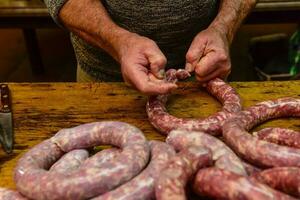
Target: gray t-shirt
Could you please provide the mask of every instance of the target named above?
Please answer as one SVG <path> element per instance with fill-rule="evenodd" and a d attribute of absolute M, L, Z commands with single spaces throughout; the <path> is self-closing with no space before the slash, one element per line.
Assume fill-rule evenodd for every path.
<path fill-rule="evenodd" d="M 184 66 L 185 60 L 185 55 L 195 35 L 209 25 L 216 15 L 218 10 L 218 0 L 131 0 L 102 0 L 103 4 L 114 21 L 120 26 L 128 30 L 150 38 L 156 42 L 168 60 L 167 67 L 178 68 Z M 71 38 L 78 62 L 81 67 L 84 71 L 100 80 L 113 80 L 118 81 L 122 80 L 120 69 L 120 65 L 109 55 L 104 51 L 90 45 L 76 35 L 71 34 Z M 44 0 L 50 12 L 56 22 L 58 22 L 57 17 L 59 10 L 66 0 Z"/>

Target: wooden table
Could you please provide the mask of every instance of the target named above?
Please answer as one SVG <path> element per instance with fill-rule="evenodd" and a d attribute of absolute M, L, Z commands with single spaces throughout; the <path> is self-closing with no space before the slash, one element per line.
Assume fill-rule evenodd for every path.
<path fill-rule="evenodd" d="M 12 177 L 13 173 L 13 169 L 17 161 L 23 153 L 33 146 L 54 135 L 59 129 L 63 128 L 72 127 L 84 123 L 108 120 L 116 120 L 130 123 L 141 129 L 149 139 L 164 140 L 164 136 L 160 135 L 149 123 L 145 112 L 146 97 L 129 88 L 121 83 L 89 83 L 85 84 L 77 83 L 69 83 L 33 84 L 25 83 L 23 84 L 9 84 L 12 95 L 15 138 L 15 149 L 12 155 L 5 155 L 0 149 L 0 187 L 15 188 Z M 203 117 L 215 112 L 220 108 L 219 103 L 194 83 L 181 83 L 179 88 L 170 99 L 168 108 L 171 113 L 177 116 L 186 117 Z M 271 99 L 288 96 L 296 97 L 300 97 L 300 81 L 291 81 L 289 82 L 261 82 L 239 83 L 232 83 L 232 86 L 237 89 L 244 102 L 245 107 L 249 106 L 261 101 Z M 296 119 L 282 119 L 266 123 L 264 126 L 271 126 L 288 127 L 296 130 L 300 130 L 300 121 Z"/>

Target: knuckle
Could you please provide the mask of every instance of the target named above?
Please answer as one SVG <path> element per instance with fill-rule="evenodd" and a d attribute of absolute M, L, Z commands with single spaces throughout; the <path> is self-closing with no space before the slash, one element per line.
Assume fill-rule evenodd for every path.
<path fill-rule="evenodd" d="M 146 46 L 150 48 L 157 47 L 157 45 L 153 40 L 149 40 L 148 38 L 146 45 Z"/>
<path fill-rule="evenodd" d="M 224 72 L 229 72 L 231 70 L 231 66 L 230 65 L 226 65 L 222 67 L 221 71 Z"/>
<path fill-rule="evenodd" d="M 156 47 L 156 42 L 152 41 L 154 40 L 148 39 L 149 44 L 151 45 L 155 45 Z"/>
<path fill-rule="evenodd" d="M 231 70 L 231 66 L 229 65 L 228 64 L 225 68 L 226 73 L 227 72 L 230 72 Z"/>
<path fill-rule="evenodd" d="M 197 64 L 195 68 L 195 72 L 197 75 L 201 75 L 202 71 L 199 65 Z"/>
<path fill-rule="evenodd" d="M 220 53 L 218 57 L 218 60 L 224 62 L 226 62 L 228 60 L 228 56 L 224 53 Z"/>
<path fill-rule="evenodd" d="M 192 62 L 195 60 L 196 60 L 196 54 L 195 56 L 194 52 L 190 51 L 186 54 L 186 59 L 187 61 Z"/>
<path fill-rule="evenodd" d="M 153 64 L 155 64 L 159 66 L 162 66 L 166 64 L 167 63 L 167 59 L 163 56 L 160 56 L 156 58 Z"/>

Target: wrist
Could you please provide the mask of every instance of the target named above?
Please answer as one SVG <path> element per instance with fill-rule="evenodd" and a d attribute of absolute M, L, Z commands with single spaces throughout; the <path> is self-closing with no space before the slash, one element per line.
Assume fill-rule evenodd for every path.
<path fill-rule="evenodd" d="M 117 61 L 121 62 L 122 59 L 128 50 L 128 48 L 130 45 L 132 38 L 136 38 L 138 35 L 136 34 L 121 28 L 110 35 L 110 44 L 115 53 L 116 53 Z"/>
<path fill-rule="evenodd" d="M 231 30 L 230 30 L 228 26 L 227 26 L 222 23 L 213 23 L 207 28 L 214 32 L 218 34 L 223 40 L 224 41 L 230 45 L 232 42 L 233 38 L 233 34 Z"/>
<path fill-rule="evenodd" d="M 232 41 L 234 37 L 234 36 L 242 22 L 251 10 L 255 7 L 257 0 L 242 0 L 236 1 L 223 0 L 221 3 L 219 13 L 209 27 L 213 27 L 215 30 L 219 30 L 219 32 L 225 35 L 229 43 L 230 45 Z"/>
<path fill-rule="evenodd" d="M 100 28 L 102 29 L 97 32 L 97 36 L 101 42 L 101 44 L 99 44 L 99 47 L 105 50 L 118 61 L 119 61 L 120 57 L 120 48 L 123 44 L 126 39 L 130 33 L 130 32 L 124 29 L 113 23 L 105 26 Z"/>

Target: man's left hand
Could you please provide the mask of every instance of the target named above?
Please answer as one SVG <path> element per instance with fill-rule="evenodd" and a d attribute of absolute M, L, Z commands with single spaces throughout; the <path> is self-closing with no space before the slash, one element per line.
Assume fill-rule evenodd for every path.
<path fill-rule="evenodd" d="M 229 53 L 229 43 L 226 37 L 225 33 L 223 33 L 217 29 L 213 28 L 214 27 L 210 27 L 205 30 L 199 33 L 194 39 L 186 55 L 186 69 L 190 72 L 195 71 L 195 74 L 198 81 L 202 83 L 205 83 L 213 79 L 218 77 L 224 79 L 230 74 L 231 66 L 230 58 Z"/>

